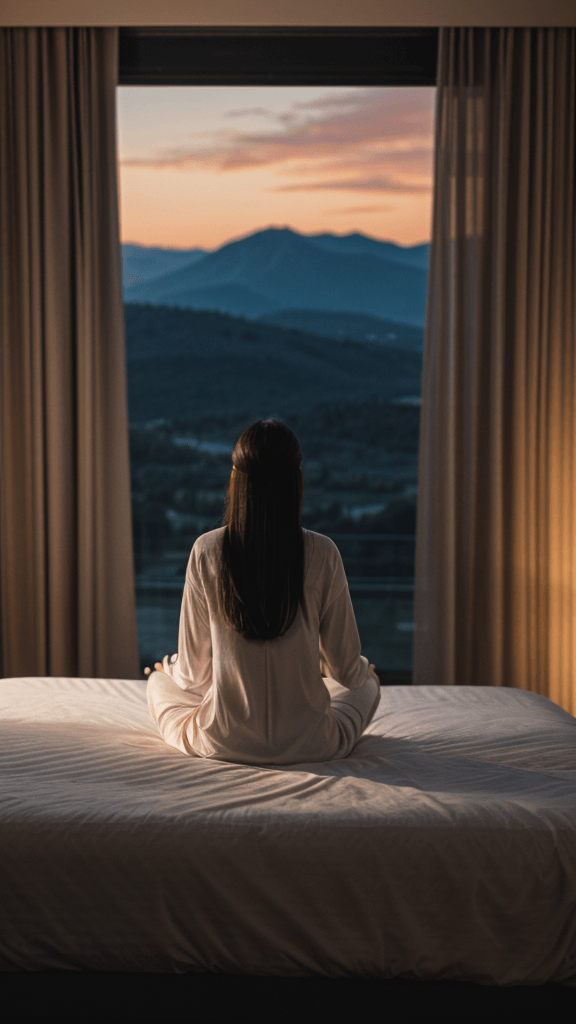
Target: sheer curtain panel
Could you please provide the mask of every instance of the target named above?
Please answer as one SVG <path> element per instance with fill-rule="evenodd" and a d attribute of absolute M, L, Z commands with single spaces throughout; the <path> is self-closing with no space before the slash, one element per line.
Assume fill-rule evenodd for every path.
<path fill-rule="evenodd" d="M 131 678 L 139 675 L 134 589 L 126 383 L 117 186 L 115 89 L 117 81 L 117 28 L 1 28 L 0 35 L 0 575 L 1 671 L 4 676 L 57 675 Z"/>
<path fill-rule="evenodd" d="M 519 687 L 547 697 L 570 713 L 576 715 L 576 280 L 575 159 L 576 137 L 576 29 L 441 29 L 437 91 L 434 205 L 423 377 L 416 549 L 414 683 Z"/>

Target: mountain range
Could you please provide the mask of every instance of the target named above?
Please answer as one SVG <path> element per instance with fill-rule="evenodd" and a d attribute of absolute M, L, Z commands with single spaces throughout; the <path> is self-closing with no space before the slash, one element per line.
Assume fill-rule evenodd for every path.
<path fill-rule="evenodd" d="M 381 325 L 373 323 L 364 336 L 374 335 L 376 340 L 382 340 L 395 324 L 422 329 L 425 317 L 428 251 L 428 244 L 406 248 L 358 233 L 341 236 L 329 233 L 305 236 L 288 228 L 269 228 L 229 242 L 211 252 L 200 249 L 174 250 L 123 245 L 124 302 L 178 307 L 185 309 L 212 310 L 252 320 L 266 318 L 270 323 L 292 311 L 299 311 L 299 328 L 324 334 L 304 320 L 307 312 L 331 314 L 335 330 L 342 336 L 343 329 L 333 314 L 349 314 L 387 323 Z"/>
<path fill-rule="evenodd" d="M 206 254 L 207 250 L 199 249 L 178 250 L 155 247 L 146 247 L 133 244 L 122 244 L 123 284 L 124 289 L 139 283 L 153 279 L 166 273 L 192 264 Z"/>

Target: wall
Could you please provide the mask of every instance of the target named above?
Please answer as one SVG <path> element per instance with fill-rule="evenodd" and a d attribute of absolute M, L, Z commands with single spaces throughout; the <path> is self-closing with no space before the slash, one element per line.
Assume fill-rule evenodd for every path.
<path fill-rule="evenodd" d="M 0 25 L 24 26 L 89 25 L 157 26 L 184 25 L 340 26 L 440 26 L 444 25 L 495 26 L 563 26 L 576 25 L 576 0 L 310 0 L 0 0 Z"/>

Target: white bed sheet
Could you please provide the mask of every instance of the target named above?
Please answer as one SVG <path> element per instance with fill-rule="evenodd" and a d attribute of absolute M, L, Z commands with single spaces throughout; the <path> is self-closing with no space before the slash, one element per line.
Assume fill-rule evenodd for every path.
<path fill-rule="evenodd" d="M 511 688 L 410 686 L 383 688 L 379 712 L 350 756 L 343 760 L 266 769 L 191 758 L 164 744 L 148 714 L 145 681 L 72 678 L 0 679 L 0 971 L 72 970 L 194 972 L 288 976 L 310 975 L 453 980 L 503 986 L 557 982 L 576 987 L 576 719 L 542 696 Z"/>

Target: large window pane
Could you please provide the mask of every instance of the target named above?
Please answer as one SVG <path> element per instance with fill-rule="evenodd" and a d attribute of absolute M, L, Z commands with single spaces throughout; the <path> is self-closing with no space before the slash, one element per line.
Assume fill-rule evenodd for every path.
<path fill-rule="evenodd" d="M 139 641 L 143 666 L 176 649 L 179 609 L 186 564 L 194 538 L 220 524 L 233 444 L 246 426 L 262 416 L 281 418 L 294 429 L 302 444 L 305 485 L 303 525 L 333 537 L 343 555 L 364 652 L 381 672 L 412 669 L 414 545 L 419 413 L 431 195 L 433 93 L 432 88 L 193 87 L 120 87 L 118 91 L 121 208 Z"/>

